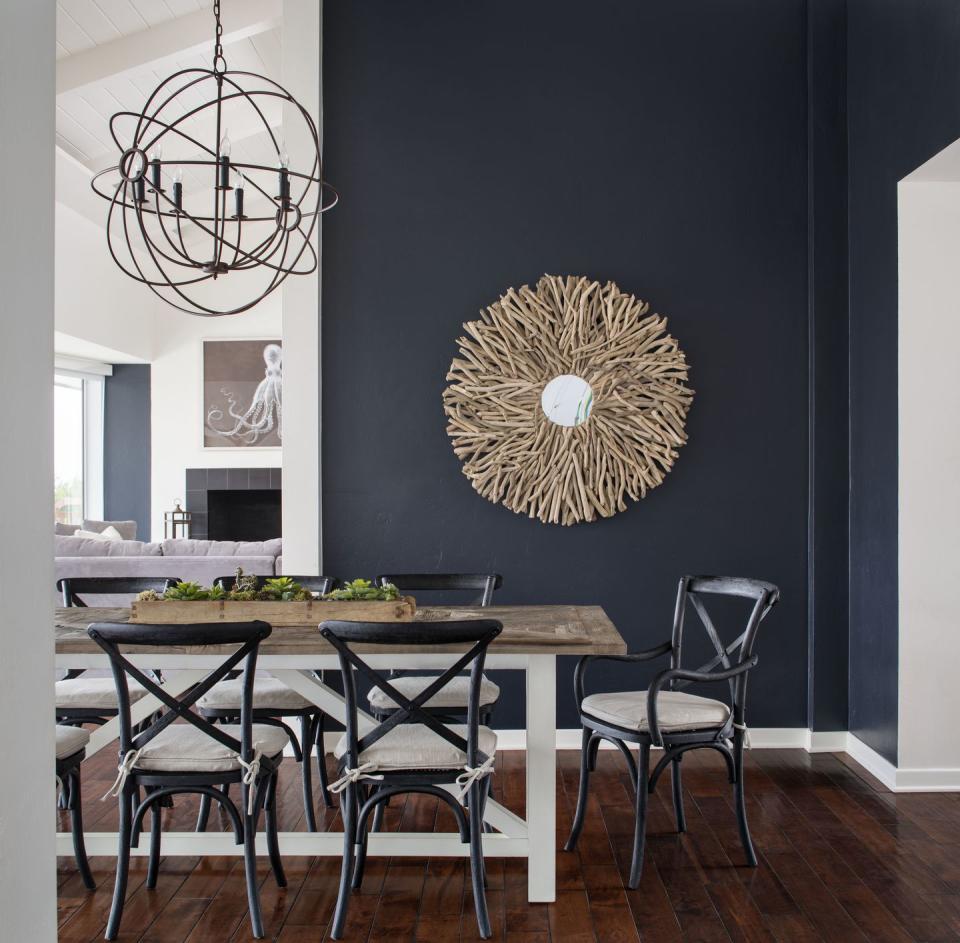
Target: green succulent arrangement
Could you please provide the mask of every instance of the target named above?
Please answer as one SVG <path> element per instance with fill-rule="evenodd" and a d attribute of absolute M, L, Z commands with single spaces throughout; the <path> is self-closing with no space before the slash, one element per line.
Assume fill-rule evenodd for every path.
<path fill-rule="evenodd" d="M 322 598 L 339 601 L 390 601 L 398 599 L 400 595 L 398 588 L 394 584 L 388 583 L 381 586 L 374 586 L 370 580 L 362 579 L 356 579 L 347 583 L 341 588 L 324 595 Z"/>
<path fill-rule="evenodd" d="M 158 601 L 163 600 L 186 601 L 309 601 L 315 598 L 312 593 L 289 577 L 268 578 L 260 585 L 257 576 L 244 574 L 242 568 L 237 568 L 233 589 L 228 591 L 219 586 L 205 587 L 195 582 L 180 582 L 161 594 L 153 590 L 142 591 L 136 598 L 140 601 Z M 391 583 L 380 587 L 374 586 L 370 580 L 357 579 L 345 584 L 343 588 L 325 594 L 322 599 L 341 601 L 355 600 L 370 601 L 390 601 L 399 598 L 399 590 Z"/>

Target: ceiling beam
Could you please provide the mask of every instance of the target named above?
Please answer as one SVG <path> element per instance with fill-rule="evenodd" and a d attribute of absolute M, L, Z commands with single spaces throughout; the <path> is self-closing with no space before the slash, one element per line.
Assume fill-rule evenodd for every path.
<path fill-rule="evenodd" d="M 210 10 L 204 9 L 58 60 L 56 90 L 58 95 L 151 65 L 212 49 L 213 25 Z M 229 6 L 222 39 L 224 46 L 275 28 L 280 23 L 282 12 L 281 0 L 233 0 Z"/>

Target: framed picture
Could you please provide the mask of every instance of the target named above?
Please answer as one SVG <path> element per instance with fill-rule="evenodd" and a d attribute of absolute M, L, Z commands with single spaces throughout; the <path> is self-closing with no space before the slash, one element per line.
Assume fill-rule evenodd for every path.
<path fill-rule="evenodd" d="M 204 448 L 279 448 L 282 444 L 282 345 L 280 339 L 211 339 L 202 341 L 202 423 Z"/>

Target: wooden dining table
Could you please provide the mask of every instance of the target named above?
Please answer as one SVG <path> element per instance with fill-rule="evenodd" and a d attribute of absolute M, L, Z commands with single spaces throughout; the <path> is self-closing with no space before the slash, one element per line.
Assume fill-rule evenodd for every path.
<path fill-rule="evenodd" d="M 504 629 L 488 650 L 486 668 L 524 672 L 526 684 L 526 818 L 491 800 L 486 804 L 485 819 L 494 830 L 483 835 L 484 853 L 489 856 L 527 858 L 529 902 L 549 902 L 555 900 L 556 802 L 556 659 L 558 655 L 621 654 L 627 650 L 623 638 L 600 606 L 529 605 L 481 607 L 426 607 L 416 610 L 417 623 L 484 618 L 499 620 Z M 279 626 L 261 643 L 257 668 L 272 675 L 341 722 L 345 716 L 344 697 L 314 673 L 319 670 L 339 669 L 338 656 L 314 626 Z M 88 637 L 87 626 L 94 622 L 128 622 L 130 608 L 58 608 L 55 619 L 57 668 L 64 669 L 108 669 L 107 655 Z M 234 647 L 128 647 L 124 649 L 133 665 L 162 670 L 165 688 L 174 697 L 200 682 Z M 379 832 L 370 835 L 369 854 L 391 856 L 466 856 L 470 852 L 457 833 Z M 357 650 L 373 666 L 383 669 L 440 669 L 453 663 L 456 654 L 448 647 L 416 646 L 357 646 Z M 163 855 L 240 855 L 232 832 L 164 832 Z M 341 856 L 342 832 L 280 832 L 280 853 L 299 856 Z M 116 741 L 119 725 L 115 718 L 94 730 L 87 748 L 87 758 Z M 117 833 L 86 833 L 87 852 L 92 855 L 116 855 Z M 154 696 L 147 696 L 132 704 L 132 721 L 142 720 L 162 706 Z M 70 833 L 58 833 L 58 854 L 73 854 Z M 363 731 L 377 722 L 364 713 L 359 721 Z M 131 853 L 146 855 L 148 842 Z"/>

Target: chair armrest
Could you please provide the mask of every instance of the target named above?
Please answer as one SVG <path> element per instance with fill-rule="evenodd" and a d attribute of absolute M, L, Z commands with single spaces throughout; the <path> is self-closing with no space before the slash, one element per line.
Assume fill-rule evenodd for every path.
<path fill-rule="evenodd" d="M 701 671 L 679 668 L 666 669 L 656 676 L 648 689 L 647 698 L 647 723 L 653 746 L 663 746 L 663 741 L 657 718 L 657 698 L 661 689 L 670 682 L 677 680 L 683 680 L 695 683 L 703 683 L 728 680 L 743 674 L 753 668 L 758 663 L 758 656 L 755 654 L 748 659 L 730 668 L 719 671 Z"/>
<path fill-rule="evenodd" d="M 584 680 L 586 669 L 591 662 L 605 660 L 632 663 L 638 663 L 655 659 L 671 652 L 672 648 L 672 642 L 668 641 L 653 648 L 637 653 L 619 655 L 613 654 L 589 655 L 581 657 L 577 664 L 574 674 L 574 685 L 576 702 L 579 709 L 584 697 Z"/>

